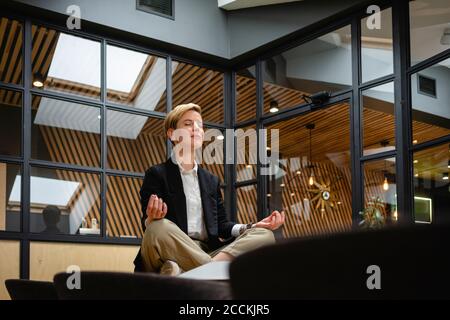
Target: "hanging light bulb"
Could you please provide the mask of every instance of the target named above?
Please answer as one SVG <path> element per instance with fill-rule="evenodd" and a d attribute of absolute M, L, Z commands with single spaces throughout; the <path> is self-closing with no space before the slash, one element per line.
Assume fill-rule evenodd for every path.
<path fill-rule="evenodd" d="M 309 182 L 308 180 L 309 185 L 312 185 L 310 186 L 314 185 L 314 174 L 312 171 L 311 174 L 309 178 Z"/>
<path fill-rule="evenodd" d="M 383 190 L 387 191 L 389 189 L 389 185 L 387 179 L 387 177 L 385 176 L 383 184 Z"/>

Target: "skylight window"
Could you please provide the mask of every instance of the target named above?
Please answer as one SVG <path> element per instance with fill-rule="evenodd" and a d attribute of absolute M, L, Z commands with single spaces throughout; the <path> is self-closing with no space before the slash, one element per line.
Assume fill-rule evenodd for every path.
<path fill-rule="evenodd" d="M 68 206 L 69 202 L 75 194 L 80 185 L 79 182 L 61 180 L 30 176 L 31 191 L 31 204 L 39 204 L 52 205 L 66 207 Z M 10 195 L 9 201 L 20 202 L 21 176 L 16 176 L 12 191 Z"/>

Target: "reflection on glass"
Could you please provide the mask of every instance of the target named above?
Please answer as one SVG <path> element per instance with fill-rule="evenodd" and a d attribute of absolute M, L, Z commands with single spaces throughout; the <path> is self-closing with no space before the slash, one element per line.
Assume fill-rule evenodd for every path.
<path fill-rule="evenodd" d="M 17 156 L 21 156 L 22 136 L 22 93 L 10 90 L 0 89 L 0 155 Z"/>
<path fill-rule="evenodd" d="M 16 84 L 22 84 L 22 71 L 23 61 L 22 57 L 23 31 L 23 27 L 21 23 L 13 19 L 9 19 L 5 17 L 0 17 L 0 24 L 0 82 Z"/>
<path fill-rule="evenodd" d="M 236 189 L 237 205 L 237 222 L 246 224 L 253 223 L 257 223 L 257 189 L 256 185 L 250 185 L 246 186 L 240 187 Z"/>
<path fill-rule="evenodd" d="M 166 139 L 163 127 L 163 120 L 149 117 L 108 110 L 107 113 L 107 130 L 108 140 L 107 164 L 109 168 L 125 171 L 141 172 L 145 172 L 150 166 L 164 162 L 166 158 Z"/>
<path fill-rule="evenodd" d="M 352 82 L 351 65 L 351 36 L 350 25 L 342 28 L 311 41 L 264 61 L 263 65 L 264 95 L 264 113 L 275 113 L 279 110 L 295 106 L 304 103 L 303 95 L 310 95 L 322 91 L 336 92 L 350 87 Z"/>
<path fill-rule="evenodd" d="M 413 129 L 413 143 L 420 143 L 438 138 L 450 134 L 450 97 L 448 87 L 450 83 L 450 58 L 412 75 L 411 80 L 412 114 L 413 121 L 412 125 Z"/>
<path fill-rule="evenodd" d="M 30 231 L 36 233 L 100 235 L 100 175 L 64 170 L 32 167 L 30 181 Z"/>
<path fill-rule="evenodd" d="M 31 155 L 35 159 L 66 163 L 94 167 L 100 167 L 100 108 L 38 96 L 33 96 L 32 101 L 32 148 Z"/>
<path fill-rule="evenodd" d="M 387 159 L 371 161 L 364 164 L 364 215 L 360 216 L 363 222 L 362 226 L 372 228 L 380 227 L 394 223 L 397 221 L 397 204 L 396 177 L 395 158 L 387 158 Z M 379 212 L 380 216 L 373 215 L 375 212 Z"/>
<path fill-rule="evenodd" d="M 414 178 L 414 211 L 416 223 L 441 223 L 450 222 L 449 208 L 450 200 L 450 186 L 449 182 L 450 164 L 450 144 L 443 144 L 438 146 L 415 152 L 413 156 Z"/>
<path fill-rule="evenodd" d="M 40 26 L 33 25 L 32 28 L 32 86 L 37 89 L 42 89 L 80 95 L 97 99 L 100 97 L 100 43 L 98 42 L 60 32 Z"/>
<path fill-rule="evenodd" d="M 411 65 L 416 64 L 450 48 L 450 2 L 445 0 L 423 0 L 419 1 L 409 1 L 410 23 Z"/>
<path fill-rule="evenodd" d="M 224 156 L 225 132 L 215 128 L 204 128 L 205 132 L 204 138 L 204 142 L 202 148 L 197 150 L 196 158 L 198 162 L 201 158 L 201 166 L 206 169 L 210 172 L 219 177 L 220 182 L 224 184 L 224 164 L 225 160 Z"/>
<path fill-rule="evenodd" d="M 148 111 L 153 111 L 166 112 L 166 59 L 118 47 L 109 45 L 107 47 L 107 96 L 109 101 Z"/>
<path fill-rule="evenodd" d="M 11 164 L 0 162 L 0 231 L 20 231 L 21 195 L 21 169 L 20 165 Z"/>
<path fill-rule="evenodd" d="M 123 177 L 108 176 L 107 179 L 107 235 L 110 237 L 137 237 L 142 238 L 141 212 L 140 201 L 138 196 L 142 183 L 142 179 Z"/>
<path fill-rule="evenodd" d="M 362 92 L 362 98 L 363 112 L 362 116 L 363 122 L 363 154 L 367 155 L 394 150 L 395 148 L 395 123 L 394 100 L 394 87 L 392 82 L 366 90 Z"/>
<path fill-rule="evenodd" d="M 271 149 L 271 157 L 280 161 L 272 161 L 270 168 L 270 173 L 267 177 L 268 183 L 268 191 L 267 198 L 269 211 L 285 209 L 286 221 L 282 234 L 286 237 L 294 237 L 350 230 L 352 222 L 350 143 L 350 109 L 348 104 L 344 103 L 270 125 L 266 130 L 279 129 L 279 150 Z"/>
<path fill-rule="evenodd" d="M 173 61 L 172 64 L 173 107 L 182 104 L 191 102 L 199 105 L 202 109 L 202 116 L 204 121 L 222 124 L 224 121 L 224 83 L 223 74 L 220 72 L 181 62 Z"/>
<path fill-rule="evenodd" d="M 393 73 L 393 54 L 392 31 L 392 9 L 388 8 L 372 15 L 361 20 L 361 53 L 362 75 L 362 82 L 365 82 L 379 78 Z"/>
<path fill-rule="evenodd" d="M 256 119 L 256 70 L 255 66 L 251 66 L 251 67 L 240 70 L 236 72 L 236 108 L 237 116 L 236 123 L 242 122 L 247 120 Z"/>
<path fill-rule="evenodd" d="M 236 140 L 236 182 L 251 180 L 252 179 L 256 179 L 257 157 L 257 133 L 255 125 L 247 127 L 241 128 L 235 130 Z"/>

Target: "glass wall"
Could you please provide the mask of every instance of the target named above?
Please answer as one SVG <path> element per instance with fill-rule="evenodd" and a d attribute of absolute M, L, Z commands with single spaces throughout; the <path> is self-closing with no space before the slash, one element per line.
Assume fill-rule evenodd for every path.
<path fill-rule="evenodd" d="M 361 20 L 361 46 L 362 82 L 370 81 L 393 73 L 393 53 L 392 30 L 392 8 L 388 8 L 378 13 L 376 13 Z"/>
<path fill-rule="evenodd" d="M 450 48 L 450 17 L 449 2 L 445 0 L 423 0 L 419 1 L 409 1 L 410 32 L 411 60 L 411 64 L 414 65 Z"/>
<path fill-rule="evenodd" d="M 132 263 L 143 235 L 139 193 L 146 170 L 166 160 L 168 155 L 166 134 L 163 127 L 164 114 L 178 104 L 193 102 L 202 106 L 205 129 L 213 135 L 206 135 L 203 151 L 203 167 L 219 177 L 222 184 L 221 192 L 224 200 L 226 188 L 224 159 L 225 121 L 224 72 L 196 64 L 168 59 L 169 55 L 149 53 L 147 48 L 133 48 L 92 35 L 65 32 L 63 28 L 31 23 L 29 38 L 24 36 L 25 29 L 22 21 L 0 16 L 0 237 L 10 237 L 11 232 L 23 232 L 22 223 L 25 219 L 30 225 L 26 226 L 35 241 L 31 244 L 31 256 L 22 256 L 23 263 L 30 263 L 30 277 L 51 279 L 56 271 L 62 271 L 76 259 L 84 259 L 86 250 L 77 245 L 69 246 L 64 242 L 108 242 L 111 250 L 105 250 L 105 255 L 116 253 L 110 243 L 127 243 L 135 246 L 122 246 L 124 253 L 119 264 L 114 257 L 110 270 L 132 271 Z M 31 72 L 24 74 L 24 54 L 29 49 Z M 62 250 L 77 250 L 71 258 L 61 255 Z M 2 240 L 0 251 L 7 258 L 6 242 Z M 95 263 L 86 260 L 86 266 L 100 266 L 97 259 Z M 11 265 L 19 276 L 20 269 L 18 260 L 16 265 Z M 56 240 L 61 242 L 58 249 L 49 242 Z M 39 265 L 40 254 L 44 255 L 45 265 Z M 53 267 L 56 255 L 59 262 L 58 270 Z M 51 273 L 44 269 L 51 265 Z M 30 39 L 30 43 L 24 43 L 25 38 Z M 2 298 L 5 291 L 0 287 Z M 30 209 L 23 213 L 24 206 Z"/>
<path fill-rule="evenodd" d="M 305 97 L 321 91 L 337 92 L 351 87 L 352 81 L 351 48 L 351 34 L 350 25 L 339 29 L 268 59 L 263 62 L 264 113 L 275 113 L 280 110 L 297 106 L 306 102 Z"/>
<path fill-rule="evenodd" d="M 414 168 L 414 215 L 416 223 L 437 223 L 450 222 L 450 186 L 449 182 L 450 164 L 450 142 L 414 152 L 413 158 Z"/>
<path fill-rule="evenodd" d="M 0 28 L 1 32 L 0 43 L 0 82 L 12 84 L 22 84 L 23 56 L 23 23 L 15 19 L 4 17 L 0 17 Z"/>
<path fill-rule="evenodd" d="M 367 156 L 383 152 L 395 150 L 395 119 L 394 96 L 394 88 L 393 81 L 385 84 L 362 91 L 362 117 L 363 155 Z"/>
<path fill-rule="evenodd" d="M 365 224 L 375 227 L 394 224 L 398 220 L 397 203 L 396 176 L 396 164 L 395 157 L 378 160 L 370 161 L 364 163 L 364 208 L 367 215 L 362 217 Z M 379 212 L 379 216 L 373 215 L 374 212 Z"/>
<path fill-rule="evenodd" d="M 305 114 L 267 126 L 269 141 L 273 130 L 279 129 L 279 148 L 278 152 L 271 145 L 270 156 L 278 161 L 278 165 L 272 165 L 270 173 L 266 178 L 268 186 L 267 190 L 268 212 L 284 209 L 286 214 L 286 223 L 283 230 L 284 236 L 288 237 L 305 236 L 333 232 L 339 232 L 349 230 L 352 224 L 352 204 L 350 142 L 350 106 L 346 103 L 341 103 L 321 110 Z"/>
<path fill-rule="evenodd" d="M 412 117 L 412 139 L 414 144 L 425 142 L 450 134 L 450 96 L 448 88 L 450 81 L 450 59 L 446 59 L 430 67 L 413 74 L 411 78 Z"/>
<path fill-rule="evenodd" d="M 94 99 L 100 99 L 100 85 L 101 65 L 100 42 L 91 40 L 61 32 L 44 26 L 32 25 L 32 76 L 30 80 L 33 88 L 82 96 Z"/>

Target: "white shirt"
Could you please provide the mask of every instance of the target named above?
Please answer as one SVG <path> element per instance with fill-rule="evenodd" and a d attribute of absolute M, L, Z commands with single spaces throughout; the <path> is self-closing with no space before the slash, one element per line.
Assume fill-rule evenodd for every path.
<path fill-rule="evenodd" d="M 194 168 L 190 170 L 186 170 L 178 163 L 182 180 L 186 201 L 187 223 L 188 229 L 188 234 L 191 238 L 205 241 L 208 237 L 204 221 L 200 189 L 198 179 L 198 166 L 196 162 L 194 162 Z M 232 229 L 231 233 L 233 237 L 237 237 L 241 234 L 239 232 L 242 224 L 235 224 Z"/>
<path fill-rule="evenodd" d="M 190 170 L 185 170 L 179 163 L 178 165 L 183 185 L 184 192 L 186 200 L 187 226 L 188 235 L 192 238 L 197 240 L 206 241 L 208 237 L 204 221 L 203 215 L 203 211 L 201 199 L 201 193 L 198 180 L 198 166 L 195 161 L 194 168 Z"/>

